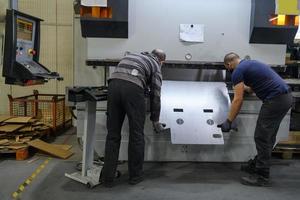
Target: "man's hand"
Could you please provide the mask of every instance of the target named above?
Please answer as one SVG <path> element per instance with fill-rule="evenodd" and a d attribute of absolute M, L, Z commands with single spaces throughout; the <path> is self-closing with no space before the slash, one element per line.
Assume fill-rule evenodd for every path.
<path fill-rule="evenodd" d="M 159 133 L 165 130 L 166 124 L 162 123 L 161 123 L 157 121 L 158 122 L 153 122 L 153 127 L 155 132 L 158 133 Z"/>
<path fill-rule="evenodd" d="M 232 123 L 228 118 L 226 121 L 221 124 L 217 125 L 218 128 L 221 128 L 222 132 L 229 132 L 232 128 Z"/>
<path fill-rule="evenodd" d="M 245 85 L 244 87 L 244 91 L 248 93 L 249 94 L 255 93 L 254 92 L 251 87 Z"/>

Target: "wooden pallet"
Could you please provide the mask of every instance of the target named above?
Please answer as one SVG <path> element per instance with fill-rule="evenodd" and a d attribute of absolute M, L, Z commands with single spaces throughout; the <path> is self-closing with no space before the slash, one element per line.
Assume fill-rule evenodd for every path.
<path fill-rule="evenodd" d="M 295 157 L 300 154 L 300 132 L 295 131 L 291 131 L 287 140 L 281 141 L 278 143 L 273 151 L 273 154 L 276 154 L 281 156 L 281 158 L 286 159 L 291 159 L 294 157 Z"/>
<path fill-rule="evenodd" d="M 277 154 L 281 155 L 281 158 L 284 159 L 291 159 L 298 155 L 300 155 L 300 148 L 286 147 L 277 147 L 273 150 L 273 154 Z"/>

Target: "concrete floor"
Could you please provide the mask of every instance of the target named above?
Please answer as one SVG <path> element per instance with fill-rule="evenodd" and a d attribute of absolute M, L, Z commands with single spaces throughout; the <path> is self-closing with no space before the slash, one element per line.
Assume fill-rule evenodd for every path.
<path fill-rule="evenodd" d="M 254 199 L 261 200 L 279 200 L 299 199 L 300 195 L 300 160 L 293 160 L 289 161 L 275 160 L 272 172 L 272 180 L 273 186 L 269 188 L 261 188 L 244 186 L 239 183 L 240 176 L 244 175 L 239 169 L 239 164 L 209 163 L 145 163 L 145 181 L 135 186 L 128 185 L 127 182 L 128 177 L 126 164 L 120 165 L 119 168 L 123 175 L 116 183 L 115 187 L 110 189 L 99 186 L 93 189 L 89 189 L 85 186 L 69 179 L 64 176 L 64 172 L 74 172 L 76 163 L 80 160 L 81 154 L 76 142 L 76 137 L 71 130 L 56 139 L 55 143 L 64 143 L 74 145 L 73 151 L 77 153 L 68 160 L 52 159 L 31 184 L 27 186 L 22 194 L 20 199 L 25 200 L 63 200 L 68 199 L 72 200 L 81 199 L 89 200 L 96 199 L 108 200 L 116 199 L 120 200 L 125 199 L 137 199 L 150 200 L 157 199 L 166 200 L 189 199 L 230 200 Z M 17 190 L 19 185 L 24 182 L 47 157 L 40 155 L 35 155 L 32 159 L 39 159 L 28 164 L 28 160 L 24 161 L 16 161 L 12 159 L 4 159 L 0 157 L 0 200 L 12 199 L 11 194 Z"/>

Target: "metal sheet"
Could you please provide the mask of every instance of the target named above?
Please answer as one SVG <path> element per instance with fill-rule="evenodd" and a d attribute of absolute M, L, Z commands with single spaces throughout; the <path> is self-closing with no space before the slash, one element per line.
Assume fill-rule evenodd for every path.
<path fill-rule="evenodd" d="M 229 110 L 230 100 L 226 86 L 226 84 L 221 82 L 199 82 L 177 81 L 163 81 L 161 97 L 161 121 L 166 123 L 171 130 L 171 140 L 173 144 L 225 144 L 221 130 L 217 128 L 217 124 L 221 123 L 226 117 Z"/>

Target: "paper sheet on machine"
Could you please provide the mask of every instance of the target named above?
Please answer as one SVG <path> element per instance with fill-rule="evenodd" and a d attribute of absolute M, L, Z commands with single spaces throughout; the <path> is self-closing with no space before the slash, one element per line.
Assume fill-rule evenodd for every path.
<path fill-rule="evenodd" d="M 199 43 L 204 42 L 204 25 L 202 24 L 180 24 L 180 39 L 181 41 L 190 42 L 197 42 Z"/>

